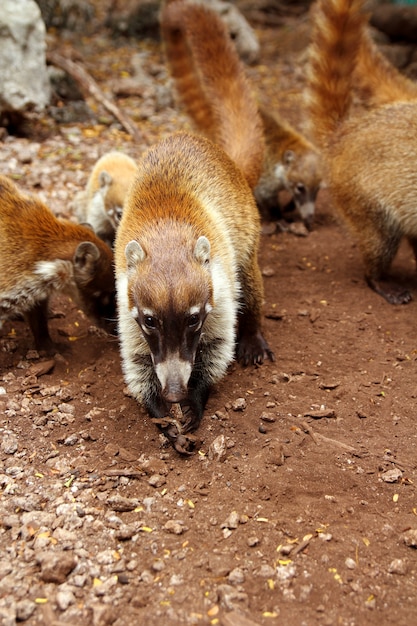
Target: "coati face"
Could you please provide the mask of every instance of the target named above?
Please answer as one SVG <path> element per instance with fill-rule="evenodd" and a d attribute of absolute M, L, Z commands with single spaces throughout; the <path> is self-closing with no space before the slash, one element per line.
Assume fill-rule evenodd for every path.
<path fill-rule="evenodd" d="M 73 257 L 74 277 L 82 307 L 86 314 L 92 317 L 110 332 L 114 331 L 116 314 L 115 281 L 112 260 L 112 254 L 105 245 L 100 243 L 100 247 L 91 241 L 84 241 L 78 245 Z"/>
<path fill-rule="evenodd" d="M 151 259 L 137 241 L 131 241 L 126 247 L 125 253 L 128 267 L 129 291 L 129 304 L 131 313 L 138 325 L 149 347 L 152 363 L 161 387 L 161 393 L 164 400 L 169 403 L 176 403 L 186 399 L 188 394 L 188 384 L 197 358 L 198 348 L 204 327 L 204 323 L 212 308 L 212 288 L 210 272 L 210 244 L 206 237 L 199 237 L 193 249 L 187 254 L 180 249 L 170 257 L 162 252 L 157 259 Z"/>
<path fill-rule="evenodd" d="M 120 193 L 122 192 L 121 185 L 114 184 L 113 178 L 107 171 L 103 170 L 99 175 L 100 193 L 102 197 L 106 214 L 114 230 L 116 230 L 122 216 L 123 209 L 124 193 L 122 198 Z"/>
<path fill-rule="evenodd" d="M 321 175 L 318 155 L 313 152 L 297 155 L 293 150 L 287 150 L 284 154 L 283 161 L 285 172 L 285 186 L 292 196 L 299 215 L 308 229 L 311 229 L 315 211 L 315 205 L 317 194 L 319 190 L 321 182 Z"/>

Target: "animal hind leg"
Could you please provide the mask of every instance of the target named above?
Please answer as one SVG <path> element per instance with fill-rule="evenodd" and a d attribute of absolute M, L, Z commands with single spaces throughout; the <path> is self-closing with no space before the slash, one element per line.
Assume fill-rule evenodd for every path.
<path fill-rule="evenodd" d="M 390 303 L 393 304 L 407 304 L 412 298 L 410 292 L 387 278 L 387 275 L 393 260 L 398 250 L 401 239 L 401 233 L 397 231 L 375 231 L 375 227 L 370 237 L 364 239 L 362 234 L 362 241 L 366 242 L 362 245 L 362 249 L 365 266 L 365 278 L 368 286 Z"/>

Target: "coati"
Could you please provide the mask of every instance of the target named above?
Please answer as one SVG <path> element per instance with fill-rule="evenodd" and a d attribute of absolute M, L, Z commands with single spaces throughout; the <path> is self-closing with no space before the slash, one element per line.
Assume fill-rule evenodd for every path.
<path fill-rule="evenodd" d="M 264 107 L 260 107 L 260 113 L 262 118 L 266 143 L 266 147 L 262 173 L 258 183 L 254 190 L 255 198 L 262 214 L 266 217 L 273 215 L 277 207 L 279 192 L 285 190 L 291 194 L 294 203 L 300 217 L 308 228 L 312 227 L 315 211 L 316 198 L 322 182 L 322 176 L 320 156 L 313 144 L 275 113 L 267 112 Z"/>
<path fill-rule="evenodd" d="M 236 144 L 234 133 L 240 133 L 243 137 L 247 130 L 245 125 L 246 111 L 249 107 L 260 110 L 266 151 L 262 148 L 262 159 L 258 150 L 257 171 L 261 171 L 261 175 L 249 180 L 262 215 L 267 218 L 278 205 L 278 193 L 285 189 L 291 193 L 300 215 L 310 227 L 312 219 L 315 199 L 321 180 L 319 155 L 311 143 L 278 116 L 271 114 L 259 105 L 234 46 L 220 18 L 211 9 L 181 0 L 175 0 L 162 8 L 160 20 L 166 59 L 175 84 L 177 95 L 199 131 L 223 147 L 232 159 L 237 160 L 232 151 Z M 254 151 L 259 147 L 252 143 Z"/>
<path fill-rule="evenodd" d="M 82 222 L 86 222 L 90 224 L 97 235 L 111 247 L 114 242 L 115 233 L 123 210 L 123 204 L 129 188 L 138 170 L 135 161 L 126 154 L 116 151 L 112 151 L 103 155 L 95 164 L 88 180 L 83 200 L 78 212 L 78 219 Z"/>
<path fill-rule="evenodd" d="M 354 76 L 367 22 L 362 0 L 319 0 L 313 16 L 313 27 L 309 61 L 309 107 L 316 144 L 322 147 L 326 168 L 326 177 L 335 207 L 341 212 L 357 239 L 364 263 L 366 280 L 369 286 L 392 304 L 407 303 L 411 298 L 410 293 L 387 281 L 387 274 L 403 236 L 407 236 L 417 256 L 417 179 L 415 174 L 417 167 L 417 103 L 401 99 L 363 111 L 351 109 Z"/>
<path fill-rule="evenodd" d="M 241 155 L 247 170 L 240 170 L 221 148 L 205 138 L 186 133 L 177 133 L 159 142 L 146 153 L 138 164 L 138 173 L 128 195 L 115 240 L 116 283 L 122 363 L 124 375 L 132 395 L 146 407 L 179 452 L 190 453 L 193 441 L 184 442 L 183 433 L 197 429 L 200 422 L 211 385 L 223 376 L 236 351 L 238 360 L 245 364 L 260 364 L 266 358 L 273 360 L 273 354 L 261 332 L 262 280 L 257 261 L 260 226 L 259 214 L 245 175 L 254 171 L 248 155 Z M 180 404 L 186 421 L 181 433 L 172 425 L 160 426 L 174 402 Z M 245 150 L 252 154 L 252 144 L 248 142 Z"/>
<path fill-rule="evenodd" d="M 33 333 L 36 349 L 50 351 L 54 347 L 48 328 L 48 300 L 55 292 L 66 291 L 78 298 L 86 313 L 98 319 L 115 318 L 115 286 L 112 251 L 93 232 L 90 228 L 57 218 L 38 198 L 24 194 L 5 176 L 0 176 L 0 324 L 7 318 L 23 315 L 27 320 Z"/>

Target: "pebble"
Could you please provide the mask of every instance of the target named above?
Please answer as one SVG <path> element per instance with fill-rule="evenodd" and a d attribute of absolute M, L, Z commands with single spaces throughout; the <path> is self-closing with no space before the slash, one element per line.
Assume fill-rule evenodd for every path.
<path fill-rule="evenodd" d="M 228 575 L 228 581 L 233 584 L 242 584 L 245 580 L 245 575 L 242 569 L 240 568 L 234 568 Z"/>
<path fill-rule="evenodd" d="M 238 398 L 232 402 L 232 407 L 233 411 L 237 412 L 245 410 L 247 406 L 247 402 L 246 399 L 241 397 L 242 398 Z"/>
<path fill-rule="evenodd" d="M 149 478 L 148 483 L 149 485 L 155 488 L 158 488 L 166 484 L 166 478 L 163 476 L 159 474 L 154 474 Z"/>
<path fill-rule="evenodd" d="M 404 575 L 406 575 L 408 570 L 407 563 L 404 559 L 397 558 L 392 561 L 391 562 L 388 568 L 388 572 L 391 574 Z"/>
<path fill-rule="evenodd" d="M 180 535 L 184 533 L 185 531 L 189 529 L 183 524 L 183 522 L 175 520 L 170 520 L 165 523 L 164 528 L 168 532 L 176 535 Z"/>
<path fill-rule="evenodd" d="M 41 566 L 41 579 L 45 582 L 50 582 L 60 584 L 64 582 L 71 571 L 75 568 L 77 561 L 72 553 L 64 551 L 44 551 L 36 555 L 36 560 Z"/>
<path fill-rule="evenodd" d="M 417 548 L 417 529 L 410 529 L 404 533 L 404 537 L 403 539 L 405 544 L 410 547 Z"/>
<path fill-rule="evenodd" d="M 352 570 L 356 568 L 356 563 L 354 559 L 349 557 L 345 559 L 345 565 L 348 569 Z"/>

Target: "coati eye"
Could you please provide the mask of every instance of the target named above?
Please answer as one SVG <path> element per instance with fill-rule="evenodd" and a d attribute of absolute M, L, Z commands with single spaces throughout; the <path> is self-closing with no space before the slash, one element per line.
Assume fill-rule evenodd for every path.
<path fill-rule="evenodd" d="M 144 324 L 146 328 L 150 330 L 154 330 L 156 328 L 157 324 L 156 318 L 152 316 L 148 315 L 144 317 Z"/>
<path fill-rule="evenodd" d="M 295 193 L 300 195 L 305 193 L 306 192 L 306 188 L 304 184 L 299 182 L 295 185 Z"/>
<path fill-rule="evenodd" d="M 200 323 L 200 316 L 197 314 L 193 314 L 189 316 L 187 323 L 189 328 L 196 328 Z"/>

